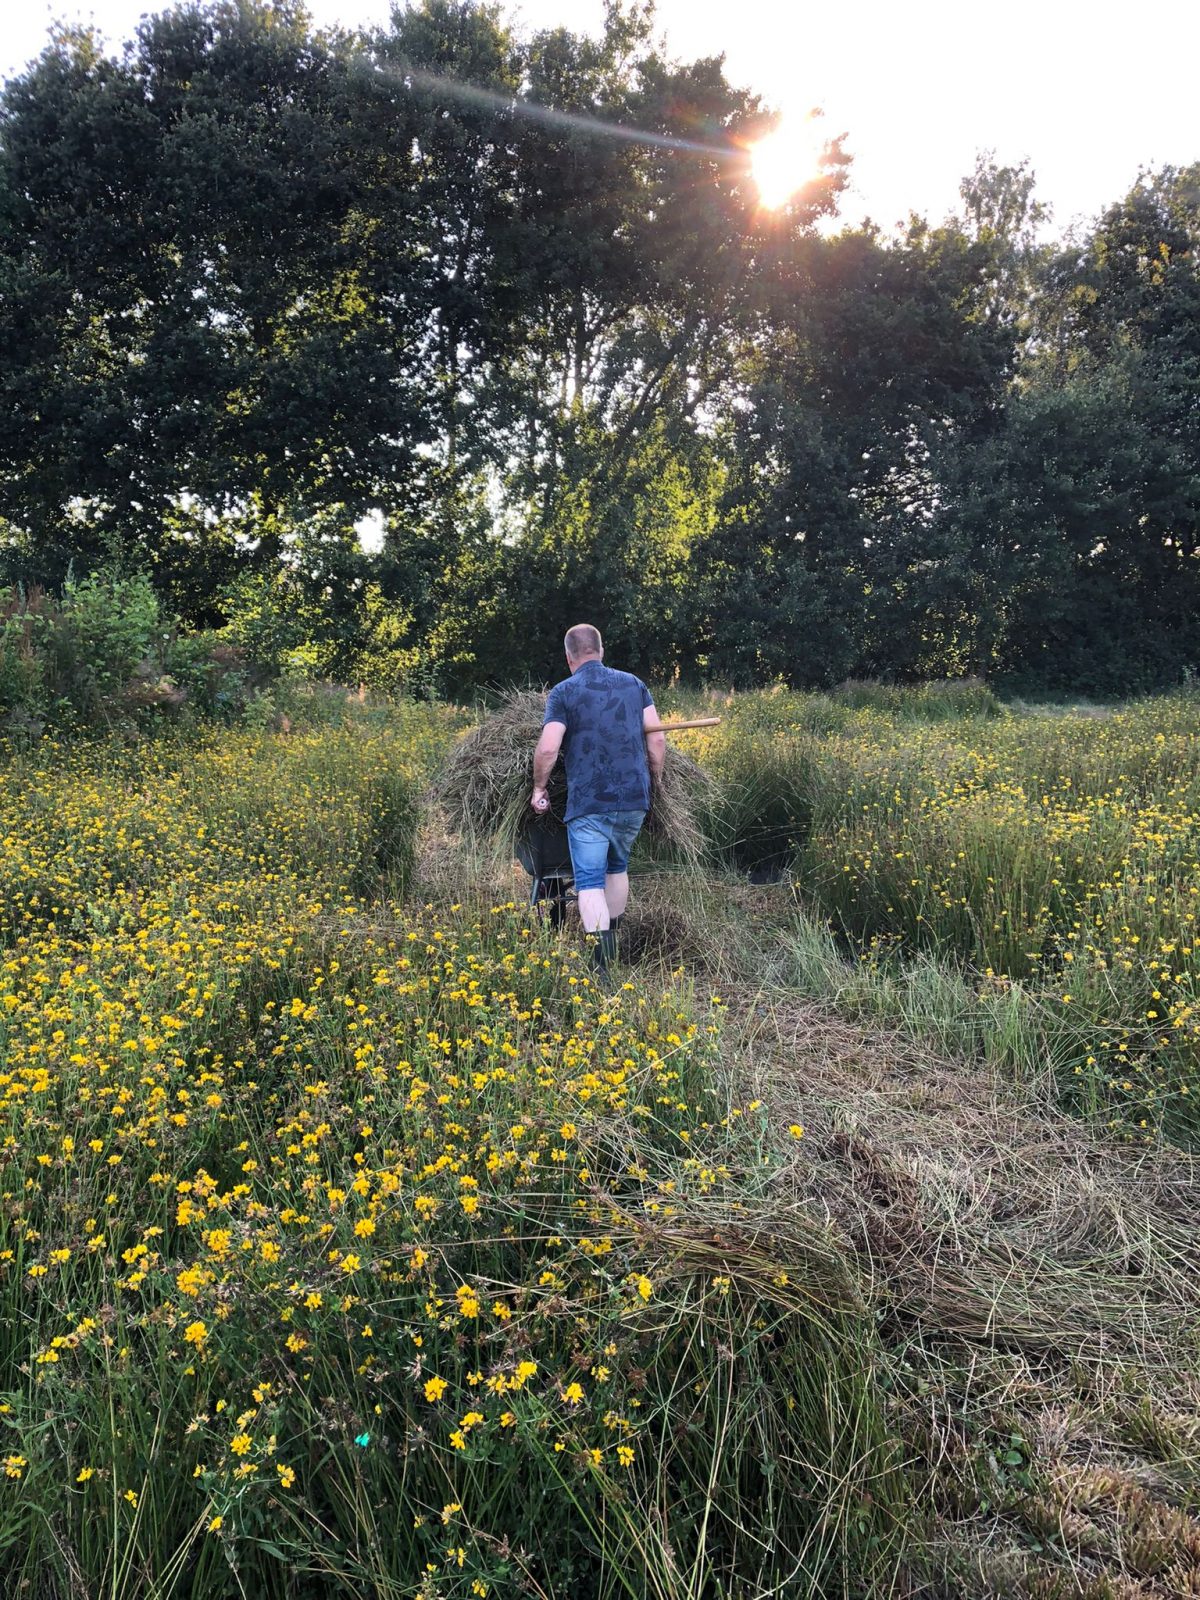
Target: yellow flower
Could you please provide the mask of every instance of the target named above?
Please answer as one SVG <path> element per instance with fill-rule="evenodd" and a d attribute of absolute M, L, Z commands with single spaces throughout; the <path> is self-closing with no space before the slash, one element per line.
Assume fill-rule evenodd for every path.
<path fill-rule="evenodd" d="M 448 1387 L 447 1381 L 439 1376 L 433 1376 L 426 1381 L 424 1387 L 424 1393 L 426 1400 L 432 1403 L 441 1399 Z"/>
<path fill-rule="evenodd" d="M 4 1460 L 5 1475 L 11 1479 L 20 1479 L 28 1463 L 27 1459 L 19 1455 L 8 1455 Z"/>
<path fill-rule="evenodd" d="M 234 1436 L 230 1444 L 231 1451 L 240 1456 L 247 1454 L 252 1447 L 252 1438 L 244 1432 Z"/>
<path fill-rule="evenodd" d="M 85 1465 L 80 1471 L 77 1476 L 76 1482 L 81 1484 L 87 1482 L 94 1474 L 94 1468 Z"/>
<path fill-rule="evenodd" d="M 276 1468 L 282 1488 L 290 1488 L 294 1483 L 296 1475 L 294 1469 L 280 1463 L 276 1463 Z"/>
<path fill-rule="evenodd" d="M 205 1343 L 208 1332 L 205 1322 L 197 1320 L 189 1324 L 184 1333 L 184 1338 L 187 1343 L 200 1347 Z"/>
<path fill-rule="evenodd" d="M 455 1291 L 459 1314 L 463 1319 L 473 1319 L 479 1317 L 480 1307 L 480 1301 L 475 1291 L 468 1286 L 462 1285 Z"/>
<path fill-rule="evenodd" d="M 627 1468 L 631 1466 L 634 1460 L 634 1451 L 629 1445 L 618 1445 L 617 1450 L 618 1461 L 622 1466 Z"/>
<path fill-rule="evenodd" d="M 568 1404 L 576 1405 L 584 1400 L 584 1392 L 582 1386 L 576 1381 L 569 1384 L 563 1392 L 563 1396 Z"/>
<path fill-rule="evenodd" d="M 636 1280 L 636 1284 L 637 1292 L 644 1301 L 648 1301 L 651 1297 L 653 1290 L 653 1286 L 651 1280 L 644 1276 L 639 1276 Z"/>
<path fill-rule="evenodd" d="M 805 1134 L 804 1126 L 798 1123 L 793 1123 L 789 1128 L 789 1132 L 793 1138 L 798 1140 L 803 1138 Z"/>
<path fill-rule="evenodd" d="M 211 1533 L 219 1533 L 223 1525 L 223 1518 L 219 1515 L 212 1517 L 207 1526 L 207 1530 Z"/>

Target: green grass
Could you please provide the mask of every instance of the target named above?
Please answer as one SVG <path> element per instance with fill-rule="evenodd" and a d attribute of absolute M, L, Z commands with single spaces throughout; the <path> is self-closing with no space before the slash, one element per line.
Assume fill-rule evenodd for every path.
<path fill-rule="evenodd" d="M 460 719 L 444 707 L 323 705 L 316 725 L 129 747 L 107 742 L 14 754 L 4 767 L 0 1069 L 0 1424 L 5 1432 L 0 1567 L 8 1593 L 123 1597 L 519 1596 L 720 1600 L 772 1594 L 1010 1593 L 1168 1596 L 1197 1578 L 1192 1507 L 1195 1235 L 1185 1157 L 1117 1143 L 1104 1124 L 1147 1143 L 1185 1126 L 1145 1100 L 1077 1067 L 1134 1036 L 1129 1007 L 1164 958 L 1137 948 L 1186 918 L 1195 707 L 1175 698 L 1088 720 L 997 715 L 980 695 L 912 697 L 921 714 L 852 685 L 839 696 L 735 698 L 718 733 L 689 744 L 722 779 L 723 860 L 795 869 L 763 890 L 736 872 L 647 869 L 636 881 L 620 990 L 598 993 L 575 946 L 529 920 L 521 881 L 441 839 L 418 844 L 418 794 Z M 994 905 L 1060 934 L 1023 970 L 985 972 Z M 1105 866 L 1101 931 L 1072 942 L 1070 921 Z M 1130 953 L 1099 965 L 1114 928 Z M 1053 1110 L 1063 1095 L 1101 1131 Z"/>
<path fill-rule="evenodd" d="M 1136 1140 L 1165 1136 L 1193 1146 L 1200 1137 L 1200 963 L 1196 921 L 1200 898 L 1200 701 L 1185 693 L 1142 701 L 1100 717 L 1073 711 L 1050 717 L 996 709 L 985 697 L 964 696 L 960 704 L 913 691 L 855 689 L 830 722 L 828 697 L 779 694 L 731 699 L 720 729 L 693 747 L 721 782 L 710 826 L 717 858 L 744 871 L 787 865 L 803 905 L 831 926 L 847 948 L 880 969 L 921 956 L 949 965 L 971 990 L 974 1011 L 1023 1009 L 1032 1053 L 1055 1064 L 1061 1091 L 1071 1104 Z M 939 707 L 939 716 L 918 715 L 927 701 Z"/>

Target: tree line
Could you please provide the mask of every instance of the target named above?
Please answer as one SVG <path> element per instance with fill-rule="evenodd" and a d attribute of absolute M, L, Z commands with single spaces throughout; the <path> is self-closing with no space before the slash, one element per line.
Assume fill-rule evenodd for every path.
<path fill-rule="evenodd" d="M 890 230 L 838 220 L 853 139 L 831 129 L 819 171 L 785 209 L 760 209 L 746 148 L 773 125 L 769 108 L 727 80 L 721 60 L 673 61 L 657 43 L 649 11 L 613 0 L 599 39 L 560 28 L 524 35 L 481 0 L 419 0 L 377 32 L 316 31 L 299 4 L 212 0 L 149 17 L 119 53 L 82 30 L 62 30 L 0 97 L 0 583 L 53 590 L 96 570 L 149 574 L 164 608 L 196 628 L 235 627 L 249 650 L 304 651 L 314 671 L 448 693 L 557 672 L 562 627 L 585 616 L 603 624 L 614 658 L 649 676 L 746 684 L 976 674 L 1021 688 L 1114 694 L 1175 682 L 1200 664 L 1200 165 L 1147 173 L 1079 236 L 1047 242 L 1031 171 L 980 160 L 954 217 Z M 376 518 L 381 548 L 363 549 L 355 525 Z"/>

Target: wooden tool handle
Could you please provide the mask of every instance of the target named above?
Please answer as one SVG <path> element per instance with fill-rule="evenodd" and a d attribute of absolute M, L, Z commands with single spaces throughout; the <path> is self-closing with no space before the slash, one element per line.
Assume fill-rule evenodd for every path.
<path fill-rule="evenodd" d="M 645 727 L 644 732 L 648 734 L 660 732 L 667 734 L 680 730 L 718 726 L 722 720 L 719 716 L 658 724 Z"/>

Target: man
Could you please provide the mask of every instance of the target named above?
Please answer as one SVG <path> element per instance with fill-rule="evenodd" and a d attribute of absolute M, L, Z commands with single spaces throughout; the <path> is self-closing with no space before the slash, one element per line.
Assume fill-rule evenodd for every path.
<path fill-rule="evenodd" d="M 649 690 L 639 678 L 604 666 L 602 637 L 596 627 L 581 623 L 569 629 L 563 641 L 571 677 L 554 686 L 547 699 L 543 729 L 534 754 L 533 810 L 543 814 L 549 807 L 547 784 L 561 749 L 569 793 L 565 819 L 581 919 L 585 933 L 594 940 L 593 958 L 601 974 L 616 954 L 616 931 L 629 899 L 628 856 L 650 805 L 651 781 L 660 778 L 665 754 L 665 734 L 644 732 L 659 721 Z"/>

